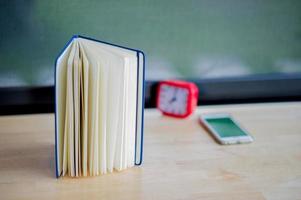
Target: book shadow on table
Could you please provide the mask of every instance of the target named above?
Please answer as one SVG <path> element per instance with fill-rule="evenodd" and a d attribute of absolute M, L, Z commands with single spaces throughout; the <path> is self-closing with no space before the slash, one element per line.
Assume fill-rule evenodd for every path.
<path fill-rule="evenodd" d="M 21 176 L 26 176 L 26 177 L 30 176 L 34 178 L 55 178 L 55 171 L 54 148 L 54 144 L 44 143 L 40 144 L 36 144 L 31 146 L 18 147 L 12 146 L 10 148 L 2 149 L 0 152 L 0 171 L 6 171 L 12 172 Z"/>

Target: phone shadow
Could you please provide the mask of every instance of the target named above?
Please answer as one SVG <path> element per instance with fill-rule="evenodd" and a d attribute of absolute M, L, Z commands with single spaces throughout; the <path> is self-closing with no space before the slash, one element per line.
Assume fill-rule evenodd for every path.
<path fill-rule="evenodd" d="M 216 143 L 221 145 L 222 144 L 218 139 L 217 141 L 217 137 L 216 139 L 211 132 L 211 130 L 201 122 L 199 121 L 200 126 L 204 129 L 205 129 L 205 130 L 207 134 L 207 136 L 208 134 L 210 138 L 211 137 Z"/>

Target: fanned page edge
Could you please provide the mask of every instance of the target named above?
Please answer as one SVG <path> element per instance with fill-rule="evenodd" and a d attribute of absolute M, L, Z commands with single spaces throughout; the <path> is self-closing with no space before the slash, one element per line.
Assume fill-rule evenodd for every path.
<path fill-rule="evenodd" d="M 57 106 L 58 98 L 57 79 L 58 64 L 60 60 L 67 52 L 69 48 L 71 48 L 74 37 L 72 37 L 66 44 L 57 57 L 55 61 L 54 77 L 55 77 L 54 83 L 55 91 L 55 160 L 56 176 L 58 179 L 61 175 L 63 170 L 62 169 L 59 173 L 59 160 L 58 151 L 59 153 L 58 146 L 58 121 L 57 123 L 58 118 L 57 114 L 57 110 L 58 104 Z"/>
<path fill-rule="evenodd" d="M 83 36 L 78 35 L 74 35 L 67 43 L 57 57 L 55 61 L 55 68 L 54 72 L 55 80 L 54 84 L 55 86 L 55 159 L 56 177 L 58 178 L 61 176 L 62 170 L 59 173 L 59 167 L 58 144 L 58 137 L 57 122 L 58 118 L 57 113 L 57 100 L 58 96 L 57 91 L 58 93 L 57 84 L 57 71 L 58 63 L 60 59 L 66 53 L 68 49 L 71 45 L 74 39 L 79 38 L 85 39 L 105 44 L 132 51 L 135 51 L 137 54 L 138 75 L 137 76 L 138 81 L 138 85 L 137 89 L 139 93 L 136 98 L 138 99 L 139 96 L 139 100 L 140 106 L 137 101 L 137 107 L 142 110 L 138 112 L 137 108 L 136 123 L 136 128 L 135 151 L 135 165 L 141 165 L 143 158 L 143 146 L 144 124 L 144 109 L 145 87 L 145 54 L 140 50 L 130 48 L 110 43 Z M 137 119 L 142 120 L 138 125 Z M 139 119 L 138 114 L 141 114 Z M 138 142 L 137 137 L 140 137 Z"/>

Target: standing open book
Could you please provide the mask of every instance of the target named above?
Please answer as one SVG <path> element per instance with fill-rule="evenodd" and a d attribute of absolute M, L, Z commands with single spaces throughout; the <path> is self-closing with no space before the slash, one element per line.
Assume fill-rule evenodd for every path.
<path fill-rule="evenodd" d="M 135 165 L 140 165 L 142 161 L 143 139 L 144 79 L 144 67 L 145 59 L 144 55 L 141 51 L 112 44 L 80 36 L 74 36 L 68 43 L 57 59 L 55 66 L 55 95 L 56 100 L 55 123 L 55 132 L 56 177 L 65 176 L 77 177 L 82 176 L 93 176 L 121 170 L 131 167 Z"/>

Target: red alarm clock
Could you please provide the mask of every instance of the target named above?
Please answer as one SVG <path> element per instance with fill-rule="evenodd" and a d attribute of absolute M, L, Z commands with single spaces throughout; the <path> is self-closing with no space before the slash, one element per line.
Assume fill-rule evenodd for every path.
<path fill-rule="evenodd" d="M 198 95 L 198 90 L 197 86 L 193 83 L 184 81 L 174 80 L 168 80 L 159 83 L 157 95 L 157 108 L 165 115 L 174 117 L 179 118 L 184 118 L 190 115 L 195 109 L 197 105 Z"/>

